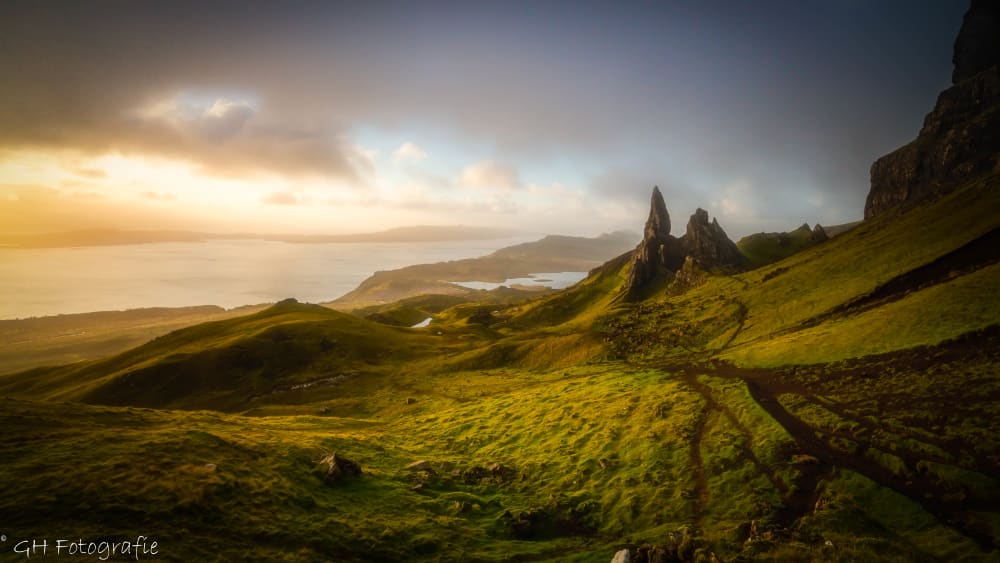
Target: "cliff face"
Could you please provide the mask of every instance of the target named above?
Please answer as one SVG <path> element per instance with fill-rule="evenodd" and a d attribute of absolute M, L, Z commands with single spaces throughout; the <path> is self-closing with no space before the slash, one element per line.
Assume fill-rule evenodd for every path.
<path fill-rule="evenodd" d="M 706 269 L 739 265 L 743 262 L 743 256 L 715 219 L 709 222 L 708 212 L 699 208 L 688 222 L 685 235 L 679 238 L 671 236 L 669 215 L 664 200 L 657 186 L 653 188 L 650 213 L 645 226 L 643 239 L 636 249 L 626 284 L 626 293 L 632 297 L 644 286 L 657 277 L 673 278 L 687 262 Z"/>
<path fill-rule="evenodd" d="M 662 195 L 658 187 L 654 187 L 651 199 L 650 213 L 644 228 L 644 236 L 636 250 L 634 260 L 628 276 L 627 286 L 630 293 L 642 286 L 664 271 L 675 270 L 679 267 L 678 261 L 683 262 L 683 256 L 677 256 L 678 244 L 678 239 L 670 235 L 670 218 Z"/>
<path fill-rule="evenodd" d="M 953 86 L 941 93 L 932 112 L 927 116 L 916 140 L 876 161 L 871 168 L 871 188 L 866 201 L 865 219 L 874 217 L 903 202 L 919 199 L 929 194 L 948 191 L 977 176 L 1000 167 L 1000 46 L 1000 4 L 992 0 L 973 0 L 955 43 L 953 59 Z"/>
<path fill-rule="evenodd" d="M 735 266 L 742 263 L 743 257 L 734 242 L 729 238 L 715 218 L 710 223 L 707 211 L 699 208 L 691 217 L 687 226 L 686 233 L 681 240 L 685 255 L 693 258 L 703 267 Z"/>

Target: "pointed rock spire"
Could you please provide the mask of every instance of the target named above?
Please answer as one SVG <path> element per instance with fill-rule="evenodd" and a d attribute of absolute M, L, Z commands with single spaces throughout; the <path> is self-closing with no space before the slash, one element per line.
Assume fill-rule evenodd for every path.
<path fill-rule="evenodd" d="M 651 199 L 649 216 L 645 225 L 643 239 L 635 251 L 635 255 L 626 284 L 626 294 L 633 295 L 671 263 L 671 249 L 677 248 L 676 239 L 670 235 L 670 218 L 663 197 L 658 187 L 653 188 Z"/>
<path fill-rule="evenodd" d="M 644 238 L 656 238 L 660 240 L 665 240 L 669 237 L 671 227 L 669 214 L 663 197 L 658 186 L 654 186 L 651 198 L 650 211 L 644 230 Z"/>
<path fill-rule="evenodd" d="M 664 199 L 658 187 L 653 187 L 649 216 L 645 225 L 643 239 L 635 250 L 625 287 L 628 297 L 635 297 L 641 288 L 658 276 L 666 280 L 672 279 L 688 260 L 696 262 L 690 267 L 713 268 L 740 265 L 743 261 L 743 256 L 715 219 L 710 222 L 708 212 L 699 208 L 691 217 L 684 236 L 679 239 L 670 235 L 670 220 Z"/>

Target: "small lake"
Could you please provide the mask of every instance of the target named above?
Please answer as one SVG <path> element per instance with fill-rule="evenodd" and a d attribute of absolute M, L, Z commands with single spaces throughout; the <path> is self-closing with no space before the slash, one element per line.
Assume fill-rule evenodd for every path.
<path fill-rule="evenodd" d="M 588 272 L 557 272 L 555 273 L 543 273 L 531 274 L 527 277 L 519 278 L 510 278 L 501 283 L 474 281 L 451 282 L 464 287 L 479 290 L 492 290 L 502 286 L 510 287 L 515 286 L 544 287 L 555 289 L 563 289 L 573 285 L 587 277 Z"/>

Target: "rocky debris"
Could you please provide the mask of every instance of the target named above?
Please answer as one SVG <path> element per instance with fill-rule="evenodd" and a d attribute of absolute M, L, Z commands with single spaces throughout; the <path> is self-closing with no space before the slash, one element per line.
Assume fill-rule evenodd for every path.
<path fill-rule="evenodd" d="M 704 282 L 707 277 L 707 273 L 700 267 L 695 259 L 691 256 L 687 256 L 682 267 L 676 273 L 674 279 L 668 287 L 668 291 L 673 294 L 678 294 L 697 286 Z"/>
<path fill-rule="evenodd" d="M 740 265 L 743 261 L 743 257 L 734 243 L 727 235 L 715 219 L 709 222 L 708 212 L 699 207 L 691 217 L 688 223 L 685 236 L 680 240 L 686 256 L 692 257 L 700 263 L 703 267 L 708 268 Z"/>
<path fill-rule="evenodd" d="M 572 506 L 565 501 L 553 501 L 544 508 L 533 508 L 513 514 L 508 510 L 501 515 L 500 520 L 509 536 L 522 540 L 533 540 L 564 536 L 590 535 L 596 530 L 593 515 L 599 512 L 599 506 L 594 501 L 585 501 Z"/>
<path fill-rule="evenodd" d="M 361 466 L 357 463 L 339 455 L 336 452 L 325 457 L 317 463 L 323 472 L 323 478 L 328 483 L 333 483 L 342 481 L 349 478 L 358 477 L 362 474 Z"/>
<path fill-rule="evenodd" d="M 495 481 L 499 483 L 510 481 L 514 477 L 515 473 L 513 469 L 498 463 L 492 463 L 487 468 Z"/>
<path fill-rule="evenodd" d="M 610 563 L 630 563 L 631 560 L 630 555 L 630 551 L 627 549 L 622 549 L 615 553 Z"/>
<path fill-rule="evenodd" d="M 903 202 L 919 200 L 931 194 L 947 192 L 983 174 L 1000 169 L 1000 47 L 996 37 L 1000 37 L 1000 5 L 992 0 L 974 0 L 966 14 L 954 48 L 953 85 L 939 95 L 935 107 L 926 117 L 916 140 L 901 148 L 878 159 L 871 167 L 871 187 L 866 200 L 865 219 L 870 219 Z"/>
<path fill-rule="evenodd" d="M 707 211 L 699 208 L 691 217 L 687 225 L 685 235 L 679 238 L 670 235 L 670 218 L 662 195 L 658 187 L 654 187 L 651 198 L 650 213 L 644 229 L 644 237 L 634 252 L 632 263 L 625 286 L 626 294 L 634 298 L 640 289 L 659 276 L 671 278 L 684 267 L 687 258 L 694 258 L 702 268 L 728 267 L 743 264 L 743 255 L 714 218 L 710 223 Z"/>

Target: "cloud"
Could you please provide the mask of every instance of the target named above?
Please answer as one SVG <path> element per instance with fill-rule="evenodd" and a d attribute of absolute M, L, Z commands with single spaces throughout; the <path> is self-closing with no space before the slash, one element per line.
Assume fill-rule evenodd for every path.
<path fill-rule="evenodd" d="M 200 133 L 209 141 L 219 142 L 233 137 L 239 133 L 253 116 L 255 112 L 248 103 L 235 101 L 223 98 L 219 98 L 207 109 L 203 112 L 196 124 Z"/>
<path fill-rule="evenodd" d="M 407 161 L 416 162 L 426 159 L 428 156 L 427 152 L 413 142 L 405 142 L 393 152 L 393 161 L 398 163 Z"/>
<path fill-rule="evenodd" d="M 511 165 L 490 160 L 484 160 L 465 167 L 461 172 L 458 179 L 458 184 L 464 187 L 480 189 L 490 189 L 511 190 L 520 189 L 522 185 L 518 171 Z"/>
<path fill-rule="evenodd" d="M 724 187 L 720 198 L 712 202 L 714 206 L 718 208 L 723 217 L 744 221 L 753 219 L 758 216 L 752 202 L 757 198 L 749 181 L 745 179 L 739 179 Z"/>
<path fill-rule="evenodd" d="M 140 197 L 144 199 L 156 201 L 174 201 L 178 198 L 174 194 L 165 192 L 145 191 L 140 193 Z"/>
<path fill-rule="evenodd" d="M 263 203 L 271 205 L 294 205 L 299 203 L 298 198 L 292 192 L 273 192 L 262 200 Z"/>

